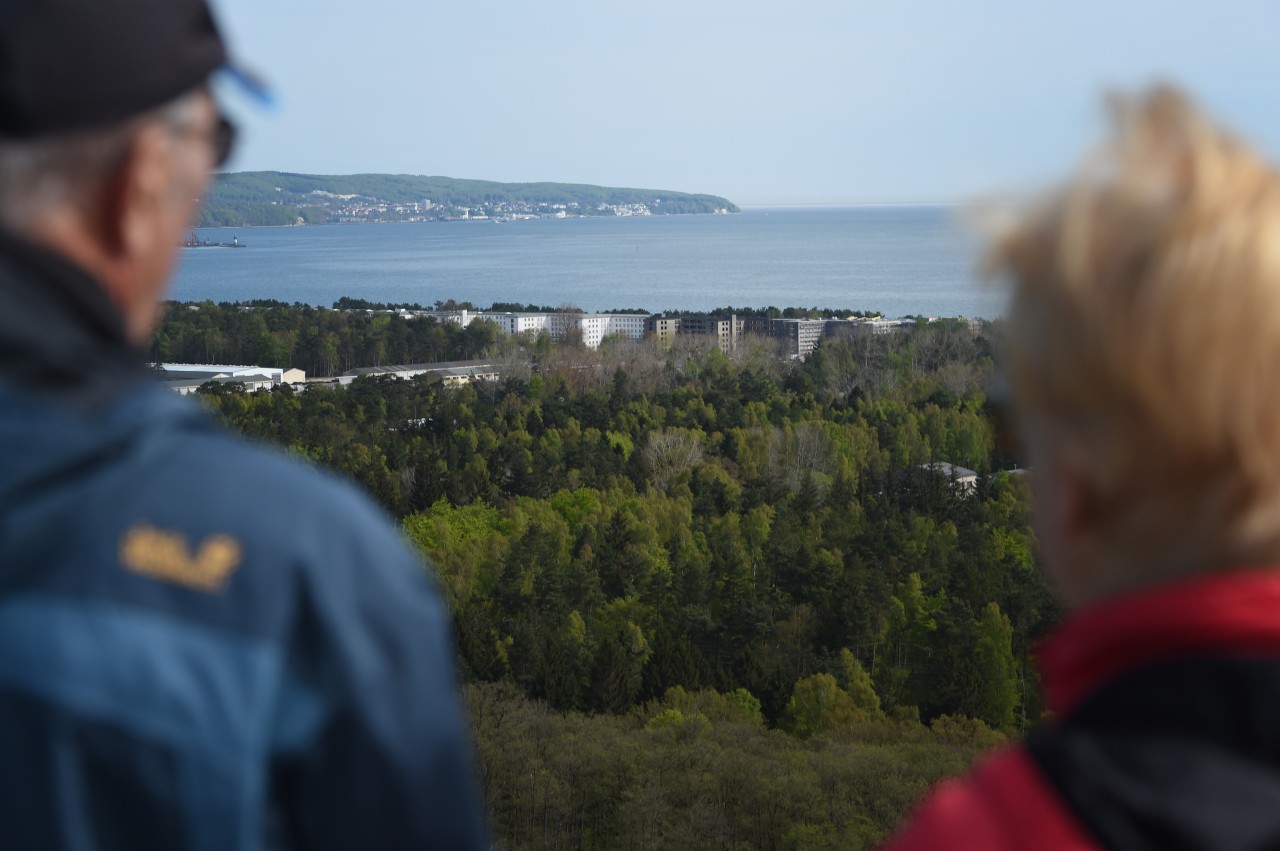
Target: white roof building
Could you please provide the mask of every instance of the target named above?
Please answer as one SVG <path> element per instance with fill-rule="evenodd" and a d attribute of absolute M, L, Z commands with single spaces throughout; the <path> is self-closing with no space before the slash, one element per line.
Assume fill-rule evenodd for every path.
<path fill-rule="evenodd" d="M 278 383 L 284 380 L 283 376 L 285 371 L 283 368 L 245 365 L 200 364 L 180 363 L 162 363 L 154 366 L 164 373 L 164 378 L 175 380 L 205 376 L 210 379 L 219 377 L 232 378 L 255 375 L 263 375 L 270 376 Z"/>
<path fill-rule="evenodd" d="M 958 488 L 967 493 L 971 493 L 976 489 L 978 476 L 976 471 L 944 461 L 936 461 L 922 466 L 926 469 L 933 470 L 941 474 Z"/>
<path fill-rule="evenodd" d="M 196 364 L 166 364 L 155 365 L 157 370 L 156 377 L 170 389 L 182 395 L 194 393 L 203 384 L 211 382 L 222 383 L 241 383 L 250 391 L 269 389 L 279 384 L 305 381 L 305 374 L 302 370 L 244 365 Z"/>
<path fill-rule="evenodd" d="M 440 378 L 446 386 L 451 386 L 486 380 L 497 380 L 501 377 L 498 368 L 492 364 L 482 360 L 443 362 L 358 368 L 348 371 L 338 378 L 339 385 L 345 387 L 361 376 L 391 376 L 403 379 L 407 379 L 422 375 L 434 375 Z"/>

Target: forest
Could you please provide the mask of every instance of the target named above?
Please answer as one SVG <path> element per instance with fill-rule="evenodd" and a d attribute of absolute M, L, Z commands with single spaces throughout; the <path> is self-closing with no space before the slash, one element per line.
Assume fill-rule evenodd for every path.
<path fill-rule="evenodd" d="M 923 322 L 901 332 L 825 340 L 805 362 L 781 357 L 769 340 L 748 337 L 730 354 L 683 337 L 668 346 L 614 339 L 593 350 L 538 339 L 473 338 L 470 331 L 428 320 L 286 307 L 245 311 L 230 307 L 171 305 L 155 344 L 172 351 L 219 334 L 221 360 L 253 362 L 270 338 L 307 353 L 310 340 L 329 338 L 331 359 L 365 366 L 371 345 L 388 362 L 450 358 L 474 351 L 502 365 L 503 380 L 447 389 L 436 380 L 359 378 L 349 388 L 245 393 L 234 385 L 208 385 L 201 399 L 230 427 L 350 476 L 396 517 L 429 559 L 454 612 L 460 656 L 495 837 L 509 848 L 870 848 L 886 836 L 929 784 L 1038 721 L 1042 712 L 1031 651 L 1061 614 L 1038 569 L 1027 488 L 989 392 L 1001 348 L 998 324 L 974 335 L 966 322 Z M 972 485 L 951 481 L 936 464 L 945 460 L 980 473 Z"/>
<path fill-rule="evenodd" d="M 429 320 L 407 320 L 395 315 L 366 312 L 365 302 L 342 298 L 339 309 L 316 308 L 307 305 L 265 301 L 248 304 L 168 303 L 163 320 L 146 353 L 151 363 L 231 363 L 303 369 L 309 376 L 333 376 L 357 367 L 476 359 L 494 347 L 500 331 L 492 323 L 476 322 L 463 329 Z"/>

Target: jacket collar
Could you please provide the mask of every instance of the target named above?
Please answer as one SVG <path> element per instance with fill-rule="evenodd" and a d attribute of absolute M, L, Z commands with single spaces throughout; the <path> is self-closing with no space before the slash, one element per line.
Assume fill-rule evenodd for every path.
<path fill-rule="evenodd" d="M 141 374 L 142 356 L 127 343 L 123 318 L 100 283 L 85 271 L 54 252 L 0 230 L 0 377 L 38 394 L 84 409 L 92 409 L 111 399 Z"/>
<path fill-rule="evenodd" d="M 1059 714 L 1069 713 L 1079 701 L 1101 685 L 1140 666 L 1177 657 L 1226 655 L 1241 656 L 1280 656 L 1280 567 L 1264 568 L 1241 568 L 1193 577 L 1108 601 L 1073 612 L 1041 648 L 1040 661 L 1048 708 Z"/>

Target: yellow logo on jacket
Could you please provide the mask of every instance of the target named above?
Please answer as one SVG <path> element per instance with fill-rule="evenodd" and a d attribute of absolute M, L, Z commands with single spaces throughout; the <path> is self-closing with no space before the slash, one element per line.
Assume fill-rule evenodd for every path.
<path fill-rule="evenodd" d="M 213 535 L 203 540 L 197 552 L 193 554 L 184 535 L 178 532 L 160 530 L 144 523 L 131 527 L 120 541 L 120 562 L 130 571 L 156 579 L 207 592 L 219 592 L 242 560 L 241 546 L 237 540 L 226 534 Z"/>

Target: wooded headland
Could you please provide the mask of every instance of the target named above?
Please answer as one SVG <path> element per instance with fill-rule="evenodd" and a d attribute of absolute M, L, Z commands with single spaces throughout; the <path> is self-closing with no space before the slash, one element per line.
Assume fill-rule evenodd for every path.
<path fill-rule="evenodd" d="M 344 175 L 311 175 L 282 172 L 243 172 L 218 175 L 203 202 L 198 227 L 274 226 L 339 222 L 486 220 L 499 221 L 521 218 L 560 218 L 588 216 L 738 213 L 738 206 L 719 196 L 670 191 L 558 183 L 509 183 L 430 176 L 374 174 Z"/>

